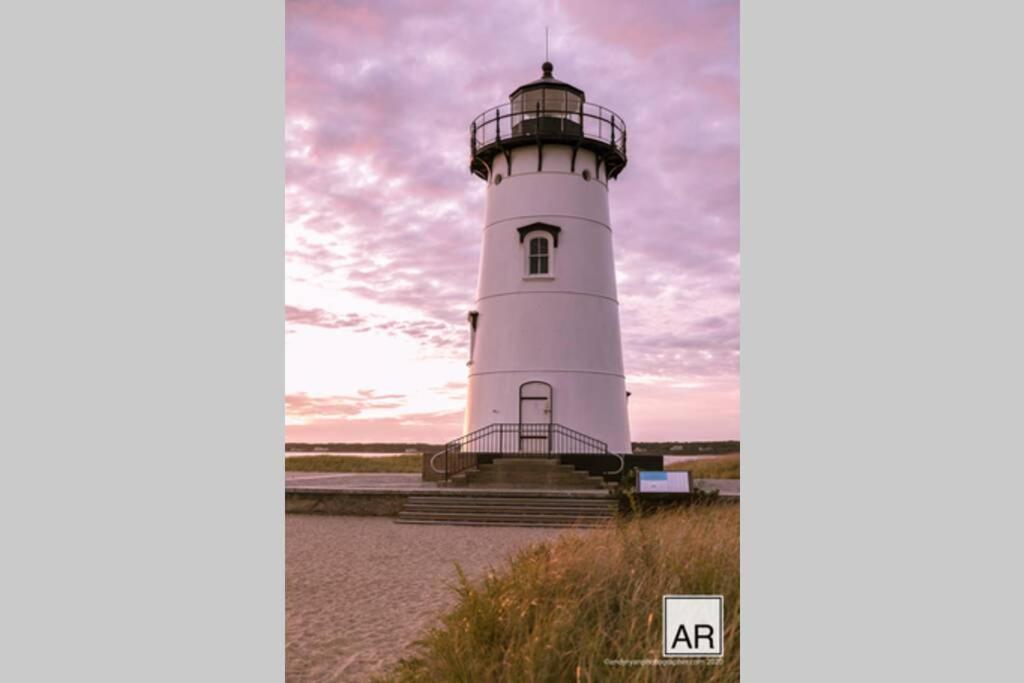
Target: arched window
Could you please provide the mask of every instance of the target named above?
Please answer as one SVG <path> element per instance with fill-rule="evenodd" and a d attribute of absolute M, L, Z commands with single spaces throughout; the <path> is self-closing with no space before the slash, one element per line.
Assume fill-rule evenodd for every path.
<path fill-rule="evenodd" d="M 545 275 L 550 273 L 550 249 L 549 238 L 546 236 L 536 236 L 529 239 L 529 258 L 528 275 Z"/>

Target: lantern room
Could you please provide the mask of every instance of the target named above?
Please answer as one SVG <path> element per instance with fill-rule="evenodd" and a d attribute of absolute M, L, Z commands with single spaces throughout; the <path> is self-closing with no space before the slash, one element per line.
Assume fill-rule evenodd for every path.
<path fill-rule="evenodd" d="M 552 74 L 553 66 L 549 61 L 542 64 L 543 74 L 541 78 L 519 87 L 510 95 L 512 135 L 532 134 L 539 132 L 582 134 L 581 118 L 585 96 L 584 92 L 569 84 L 555 79 Z"/>
<path fill-rule="evenodd" d="M 622 118 L 607 108 L 587 102 L 583 90 L 553 77 L 553 64 L 546 62 L 542 65 L 542 77 L 522 85 L 511 93 L 509 102 L 487 110 L 471 123 L 471 172 L 485 180 L 489 179 L 495 159 L 500 155 L 504 157 L 507 175 L 511 174 L 511 150 L 527 145 L 537 145 L 539 149 L 551 144 L 566 145 L 572 149 L 574 161 L 578 149 L 589 149 L 605 168 L 608 178 L 615 178 L 626 165 L 626 128 Z"/>

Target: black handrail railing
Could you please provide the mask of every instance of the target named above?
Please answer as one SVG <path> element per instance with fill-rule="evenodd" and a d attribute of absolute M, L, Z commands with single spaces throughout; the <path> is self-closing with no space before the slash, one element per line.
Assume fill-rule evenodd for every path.
<path fill-rule="evenodd" d="M 453 475 L 477 466 L 477 454 L 529 456 L 554 455 L 616 455 L 609 452 L 605 442 L 562 425 L 553 423 L 493 423 L 447 443 L 444 449 L 432 455 L 428 464 L 436 473 L 443 474 L 445 482 Z M 443 467 L 439 468 L 436 460 L 443 456 Z M 620 472 L 622 468 L 622 456 L 618 456 L 620 461 Z"/>
<path fill-rule="evenodd" d="M 594 140 L 610 145 L 626 159 L 626 128 L 622 117 L 609 109 L 592 103 L 582 102 L 577 109 L 545 103 L 543 109 L 538 102 L 536 109 L 513 108 L 511 102 L 487 110 L 475 118 L 471 124 L 471 149 L 473 157 L 482 148 L 494 143 L 508 142 L 516 138 L 555 134 Z"/>

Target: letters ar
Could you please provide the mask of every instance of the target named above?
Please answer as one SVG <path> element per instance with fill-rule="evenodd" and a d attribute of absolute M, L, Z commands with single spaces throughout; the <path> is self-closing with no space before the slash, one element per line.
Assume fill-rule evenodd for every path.
<path fill-rule="evenodd" d="M 672 644 L 673 649 L 677 647 L 680 642 L 685 643 L 687 649 L 695 649 L 699 647 L 699 643 L 702 638 L 707 639 L 709 648 L 714 650 L 715 648 L 713 641 L 714 628 L 709 624 L 698 624 L 694 625 L 694 634 L 692 642 L 685 624 L 680 624 Z"/>

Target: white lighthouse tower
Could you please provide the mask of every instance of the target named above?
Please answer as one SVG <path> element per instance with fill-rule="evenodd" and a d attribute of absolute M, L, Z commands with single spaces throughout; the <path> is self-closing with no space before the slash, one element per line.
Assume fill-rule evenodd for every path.
<path fill-rule="evenodd" d="M 626 131 L 622 119 L 610 110 L 587 102 L 583 91 L 552 76 L 552 63 L 543 63 L 543 76 L 514 90 L 509 102 L 480 114 L 471 126 L 471 171 L 486 182 L 487 202 L 475 309 L 468 314 L 471 329 L 466 434 L 479 432 L 493 425 L 509 425 L 500 447 L 526 453 L 559 453 L 559 435 L 574 434 L 604 445 L 609 453 L 628 454 L 631 450 L 608 195 L 610 183 L 626 166 Z"/>

